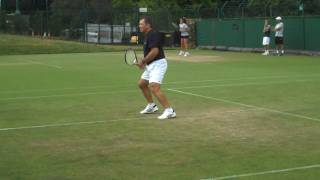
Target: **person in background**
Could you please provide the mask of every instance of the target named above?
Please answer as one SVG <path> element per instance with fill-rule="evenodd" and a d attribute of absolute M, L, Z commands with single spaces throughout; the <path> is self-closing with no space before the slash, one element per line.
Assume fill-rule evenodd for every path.
<path fill-rule="evenodd" d="M 269 20 L 265 20 L 263 31 L 264 34 L 263 39 L 263 43 L 262 43 L 264 47 L 264 53 L 261 55 L 269 55 L 269 48 L 270 42 L 271 30 L 271 26 L 268 21 Z"/>
<path fill-rule="evenodd" d="M 188 46 L 189 30 L 189 26 L 187 25 L 186 18 L 184 17 L 180 19 L 179 29 L 181 33 L 181 49 L 179 53 L 179 55 L 181 55 L 185 56 L 185 57 L 190 55 L 190 53 L 188 51 Z"/>
<path fill-rule="evenodd" d="M 278 56 L 284 55 L 284 23 L 282 22 L 282 18 L 279 16 L 277 17 L 276 18 L 277 23 L 274 29 L 275 33 L 275 40 L 276 48 L 276 52 Z"/>

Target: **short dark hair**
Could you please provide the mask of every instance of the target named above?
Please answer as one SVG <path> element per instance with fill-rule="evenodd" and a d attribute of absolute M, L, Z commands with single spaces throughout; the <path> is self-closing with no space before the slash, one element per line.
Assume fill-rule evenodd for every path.
<path fill-rule="evenodd" d="M 150 25 L 151 29 L 153 26 L 152 19 L 148 16 L 144 16 L 140 19 L 143 20 L 144 20 L 145 23 Z"/>

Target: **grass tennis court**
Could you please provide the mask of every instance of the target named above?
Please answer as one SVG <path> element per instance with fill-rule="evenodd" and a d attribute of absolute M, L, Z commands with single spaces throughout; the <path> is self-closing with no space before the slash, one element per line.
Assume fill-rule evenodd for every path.
<path fill-rule="evenodd" d="M 143 116 L 138 113 L 145 106 L 145 102 L 136 84 L 142 71 L 124 64 L 122 52 L 37 55 L 22 55 L 0 56 L 0 142 L 0 179 L 178 179 L 230 179 L 234 178 L 267 180 L 282 179 L 318 179 L 320 175 L 320 98 L 320 64 L 319 57 L 292 56 L 274 57 L 257 54 L 208 51 L 192 51 L 192 55 L 186 62 L 176 57 L 177 51 L 166 51 L 169 58 L 169 68 L 163 87 L 177 113 L 178 118 L 162 121 L 155 119 L 159 114 Z M 206 60 L 197 62 L 197 58 Z"/>

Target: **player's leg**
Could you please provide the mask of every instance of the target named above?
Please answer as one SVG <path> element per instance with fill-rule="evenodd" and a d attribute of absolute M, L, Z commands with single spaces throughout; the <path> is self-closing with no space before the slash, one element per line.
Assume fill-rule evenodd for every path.
<path fill-rule="evenodd" d="M 263 51 L 262 55 L 265 55 L 266 51 L 265 37 L 263 37 L 263 39 L 262 44 L 264 48 L 264 53 Z"/>
<path fill-rule="evenodd" d="M 267 37 L 267 41 L 266 45 L 267 49 L 267 55 L 269 55 L 270 41 L 270 37 Z"/>
<path fill-rule="evenodd" d="M 282 36 L 281 41 L 281 45 L 280 46 L 282 56 L 284 53 L 284 40 Z"/>
<path fill-rule="evenodd" d="M 150 70 L 151 68 L 149 75 L 149 80 L 148 82 L 149 88 L 153 95 L 156 96 L 159 101 L 164 108 L 168 108 L 169 106 L 169 104 L 167 100 L 165 95 L 161 92 L 160 88 L 160 84 L 161 84 L 167 69 L 167 61 L 164 59 L 160 59 L 162 60 L 158 60 L 149 65 Z"/>
<path fill-rule="evenodd" d="M 280 47 L 279 42 L 279 37 L 275 37 L 276 50 L 276 54 L 279 55 L 279 51 Z"/>
<path fill-rule="evenodd" d="M 138 84 L 144 96 L 148 103 L 152 103 L 153 101 L 151 92 L 148 86 L 149 86 L 149 82 L 148 81 L 144 79 L 140 79 Z"/>
<path fill-rule="evenodd" d="M 180 50 L 179 55 L 183 55 L 184 53 L 184 42 L 182 36 L 180 39 L 180 43 L 181 47 Z"/>
<path fill-rule="evenodd" d="M 268 37 L 264 37 L 263 39 L 264 53 L 261 55 L 269 55 L 269 50 L 270 38 Z"/>
<path fill-rule="evenodd" d="M 147 79 L 140 78 L 139 83 L 138 82 L 139 87 L 141 90 L 148 104 L 146 106 L 142 111 L 139 112 L 142 114 L 149 114 L 157 111 L 159 109 L 153 101 L 152 95 L 150 90 L 149 87 L 148 75 L 146 74 L 149 74 L 145 71 L 142 76 L 143 77 Z"/>
<path fill-rule="evenodd" d="M 164 111 L 162 115 L 157 118 L 159 119 L 166 119 L 176 117 L 176 113 L 174 111 L 170 106 L 170 104 L 165 94 L 162 92 L 160 87 L 165 74 L 167 69 L 167 62 L 165 59 L 161 59 L 152 63 L 150 69 L 152 69 L 151 73 L 150 71 L 149 87 L 153 95 L 157 98 L 160 103 L 164 108 Z"/>
<path fill-rule="evenodd" d="M 183 55 L 186 56 L 190 55 L 190 53 L 188 51 L 188 38 L 184 38 L 185 54 Z"/>
<path fill-rule="evenodd" d="M 157 98 L 160 103 L 165 109 L 170 107 L 169 102 L 167 98 L 163 92 L 162 92 L 160 88 L 160 84 L 156 83 L 150 83 L 150 86 L 149 87 L 153 95 Z"/>
<path fill-rule="evenodd" d="M 172 118 L 176 117 L 176 115 L 175 111 L 171 107 L 167 98 L 165 94 L 161 91 L 160 84 L 156 83 L 150 83 L 150 88 L 153 95 L 156 96 L 156 97 L 160 103 L 164 108 L 164 111 L 162 115 L 157 118 L 160 119 L 165 119 Z"/>

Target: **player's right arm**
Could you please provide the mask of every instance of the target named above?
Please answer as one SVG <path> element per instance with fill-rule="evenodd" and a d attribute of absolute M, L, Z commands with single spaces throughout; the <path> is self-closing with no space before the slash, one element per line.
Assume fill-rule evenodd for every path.
<path fill-rule="evenodd" d="M 267 18 L 264 23 L 264 25 L 263 32 L 264 32 L 268 31 L 269 27 Z"/>

